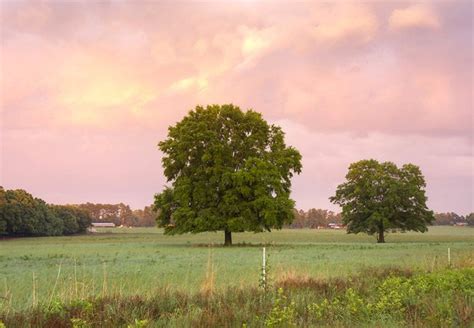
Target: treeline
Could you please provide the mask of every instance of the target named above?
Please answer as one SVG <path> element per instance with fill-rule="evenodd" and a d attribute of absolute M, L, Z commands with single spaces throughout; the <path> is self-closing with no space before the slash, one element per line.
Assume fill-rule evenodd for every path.
<path fill-rule="evenodd" d="M 156 215 L 151 206 L 147 206 L 143 209 L 132 210 L 129 205 L 123 203 L 115 204 L 98 204 L 90 203 L 71 205 L 53 205 L 33 196 L 24 190 L 5 190 L 0 185 L 0 235 L 7 236 L 46 236 L 67 235 L 85 233 L 92 222 L 110 222 L 118 226 L 151 227 L 156 225 Z M 331 224 L 342 225 L 342 214 L 327 210 L 311 208 L 307 211 L 294 209 L 294 221 L 284 227 L 295 229 L 308 228 L 312 229 L 323 228 L 328 228 Z M 474 226 L 474 213 L 464 216 L 459 215 L 453 212 L 435 214 L 433 225 L 463 225 Z"/>
<path fill-rule="evenodd" d="M 49 236 L 68 235 L 84 233 L 91 224 L 92 220 L 88 212 L 74 206 L 66 205 L 54 205 L 48 204 L 41 199 L 34 197 L 24 190 L 6 190 L 0 186 L 0 235 L 7 236 Z"/>
<path fill-rule="evenodd" d="M 122 225 L 123 226 L 145 227 L 157 225 L 155 220 L 156 215 L 150 206 L 146 206 L 144 209 L 132 210 L 129 205 L 123 203 L 117 204 L 102 204 L 87 203 L 83 204 L 73 205 L 87 212 L 91 217 L 94 222 L 104 222 L 113 223 L 118 226 Z"/>
<path fill-rule="evenodd" d="M 471 213 L 465 216 L 462 216 L 457 214 L 453 212 L 449 212 L 445 213 L 436 213 L 435 216 L 435 220 L 433 224 L 436 225 L 463 225 L 474 226 L 474 213 Z"/>
<path fill-rule="evenodd" d="M 298 229 L 303 228 L 317 229 L 318 228 L 327 228 L 331 224 L 342 225 L 342 218 L 340 213 L 336 213 L 328 210 L 320 209 L 316 209 L 312 208 L 314 209 L 310 209 L 306 212 L 303 210 L 294 210 L 294 214 L 295 218 L 291 224 L 286 226 L 288 228 Z"/>
<path fill-rule="evenodd" d="M 305 228 L 315 229 L 320 228 L 328 228 L 330 224 L 343 225 L 341 213 L 336 213 L 332 211 L 321 209 L 314 209 L 314 208 L 307 211 L 294 209 L 294 220 L 291 224 L 286 226 L 286 228 L 300 229 Z M 447 213 L 436 213 L 433 225 L 461 225 L 474 226 L 474 212 L 464 216 L 459 215 L 453 212 L 449 212 Z"/>

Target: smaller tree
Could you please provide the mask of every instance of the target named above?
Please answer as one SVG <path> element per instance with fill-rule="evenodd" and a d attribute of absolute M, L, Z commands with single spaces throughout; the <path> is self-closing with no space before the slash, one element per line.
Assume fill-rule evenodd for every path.
<path fill-rule="evenodd" d="M 341 206 L 342 210 L 343 223 L 347 225 L 347 233 L 354 233 L 364 232 L 370 235 L 377 234 L 377 240 L 380 244 L 385 242 L 384 233 L 390 230 L 397 231 L 416 231 L 423 232 L 427 231 L 427 225 L 432 223 L 434 219 L 433 212 L 426 207 L 427 198 L 425 192 L 426 183 L 419 167 L 412 164 L 406 164 L 399 168 L 392 162 L 379 163 L 375 159 L 358 161 L 350 165 L 346 178 L 346 182 L 338 186 L 334 197 L 330 197 L 330 201 Z"/>

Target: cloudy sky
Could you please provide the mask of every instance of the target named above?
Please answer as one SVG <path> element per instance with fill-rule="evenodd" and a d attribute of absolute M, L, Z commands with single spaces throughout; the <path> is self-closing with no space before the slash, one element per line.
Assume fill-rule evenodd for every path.
<path fill-rule="evenodd" d="M 473 99 L 473 6 L 471 1 L 401 2 L 370 2 L 342 1 L 323 3 L 248 1 L 179 2 L 173 1 L 58 1 L 47 2 L 1 1 L 1 85 L 0 184 L 7 188 L 23 188 L 49 202 L 58 203 L 101 202 L 125 202 L 136 208 L 149 204 L 165 183 L 157 143 L 166 136 L 168 126 L 179 120 L 197 104 L 230 103 L 262 112 L 267 120 L 283 127 L 287 134 L 287 142 L 300 150 L 303 156 L 303 173 L 294 179 L 293 196 L 299 208 L 327 208 L 338 210 L 327 201 L 344 177 L 350 162 L 368 158 L 418 164 L 426 176 L 429 205 L 434 211 L 453 211 L 463 214 L 474 210 Z"/>

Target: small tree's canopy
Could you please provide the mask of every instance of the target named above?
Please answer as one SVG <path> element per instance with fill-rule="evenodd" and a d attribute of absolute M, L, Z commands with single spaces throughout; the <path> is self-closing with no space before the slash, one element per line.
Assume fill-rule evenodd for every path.
<path fill-rule="evenodd" d="M 170 127 L 167 139 L 159 143 L 159 148 L 164 154 L 163 160 L 164 174 L 172 185 L 159 194 L 155 196 L 155 210 L 159 212 L 157 220 L 159 225 L 165 227 L 165 233 L 172 234 L 189 232 L 220 231 L 237 232 L 248 231 L 259 232 L 273 228 L 281 228 L 283 224 L 291 222 L 293 218 L 294 201 L 290 199 L 291 179 L 294 173 L 301 173 L 301 155 L 295 148 L 286 146 L 284 140 L 284 134 L 280 127 L 270 125 L 263 119 L 261 114 L 251 110 L 244 112 L 234 105 L 213 105 L 205 108 L 198 106 L 174 126 Z"/>
<path fill-rule="evenodd" d="M 424 178 L 419 168 L 412 164 L 406 164 L 399 168 L 393 163 L 389 162 L 380 163 L 373 159 L 360 161 L 350 165 L 346 178 L 346 182 L 337 187 L 336 195 L 330 198 L 331 202 L 338 204 L 342 207 L 343 222 L 347 225 L 347 232 L 352 233 L 364 232 L 370 234 L 379 233 L 379 242 L 384 242 L 383 232 L 390 230 L 410 231 L 408 230 L 423 232 L 427 231 L 427 227 L 434 219 L 433 212 L 427 208 L 426 203 L 425 189 L 426 185 Z"/>

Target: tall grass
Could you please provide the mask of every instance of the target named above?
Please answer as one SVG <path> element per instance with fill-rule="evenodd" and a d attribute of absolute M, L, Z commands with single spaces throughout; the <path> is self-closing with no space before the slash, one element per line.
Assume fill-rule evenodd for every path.
<path fill-rule="evenodd" d="M 209 274 L 203 281 L 201 290 L 194 293 L 181 292 L 167 288 L 157 288 L 151 296 L 133 295 L 123 295 L 112 291 L 96 297 L 54 298 L 51 303 L 40 303 L 19 311 L 3 307 L 0 313 L 0 320 L 8 327 L 236 327 L 411 327 L 470 327 L 473 323 L 474 269 L 469 261 L 461 265 L 469 267 L 441 268 L 433 272 L 415 272 L 405 268 L 371 268 L 349 278 L 318 279 L 310 276 L 300 276 L 294 272 L 273 280 L 273 286 L 266 290 L 256 287 L 232 287 L 222 290 L 214 290 L 208 282 L 212 274 L 212 254 L 209 250 Z"/>

